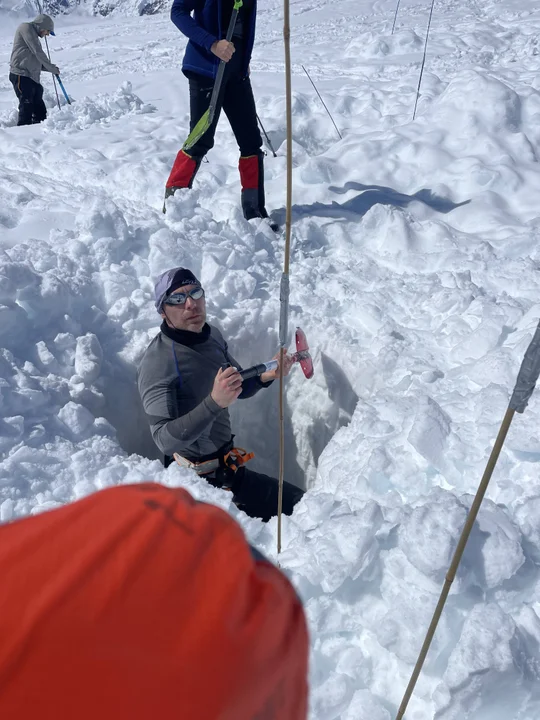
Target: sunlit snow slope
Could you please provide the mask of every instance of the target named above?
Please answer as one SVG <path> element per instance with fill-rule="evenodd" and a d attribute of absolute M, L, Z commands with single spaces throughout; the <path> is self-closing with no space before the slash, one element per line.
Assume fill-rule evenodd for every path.
<path fill-rule="evenodd" d="M 291 324 L 304 327 L 315 357 L 316 378 L 306 382 L 297 368 L 287 383 L 287 478 L 310 489 L 292 518 L 285 518 L 282 562 L 305 601 L 312 635 L 311 720 L 392 720 L 403 695 L 461 529 L 506 408 L 523 354 L 540 316 L 540 12 L 532 1 L 436 1 L 417 118 L 411 121 L 430 4 L 403 0 L 392 36 L 395 0 L 298 0 L 292 3 L 294 182 Z M 180 70 L 185 41 L 166 16 L 57 17 L 57 36 L 48 43 L 74 104 L 58 110 L 50 76 L 43 75 L 50 118 L 41 126 L 16 128 L 16 104 L 7 69 L 15 18 L 0 17 L 0 346 L 0 520 L 5 521 L 50 508 L 111 485 L 150 479 L 188 487 L 196 496 L 229 508 L 257 546 L 275 560 L 275 524 L 249 520 L 230 505 L 230 498 L 176 467 L 163 471 L 142 416 L 135 384 L 136 364 L 160 324 L 152 302 L 153 281 L 162 270 L 183 264 L 200 274 L 207 290 L 209 312 L 244 365 L 269 359 L 276 351 L 283 241 L 266 227 L 244 221 L 239 207 L 238 151 L 226 120 L 219 125 L 216 142 L 190 193 L 174 198 L 166 215 L 161 212 L 165 179 L 188 130 L 188 85 Z M 407 716 L 411 720 L 536 720 L 540 715 L 540 396 L 534 396 L 524 414 L 516 416 Z M 285 100 L 281 2 L 260 0 L 257 42 L 251 68 L 259 114 L 279 156 L 266 158 L 267 204 L 276 220 L 285 218 Z M 277 473 L 277 387 L 233 408 L 237 442 L 256 453 L 259 470 Z M 343 136 L 341 141 L 301 66 L 310 71 Z"/>

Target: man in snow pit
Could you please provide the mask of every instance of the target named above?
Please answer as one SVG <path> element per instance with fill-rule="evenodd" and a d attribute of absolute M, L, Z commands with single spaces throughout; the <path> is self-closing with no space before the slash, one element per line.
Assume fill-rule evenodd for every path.
<path fill-rule="evenodd" d="M 279 375 L 279 368 L 243 382 L 238 370 L 240 366 L 229 353 L 227 344 L 218 329 L 206 323 L 205 293 L 199 281 L 190 270 L 180 267 L 169 270 L 160 276 L 155 287 L 155 305 L 163 320 L 160 331 L 147 348 L 138 371 L 138 388 L 155 443 L 165 456 L 165 465 L 169 464 L 172 454 L 177 453 L 181 464 L 192 468 L 213 486 L 232 491 L 235 504 L 250 516 L 268 520 L 277 513 L 278 497 L 278 480 L 247 469 L 243 464 L 253 456 L 234 447 L 228 407 L 238 399 L 250 398 L 263 388 L 268 387 Z M 305 493 L 300 489 L 285 481 L 283 497 L 283 513 L 291 514 L 294 506 Z M 289 374 L 293 361 L 292 356 L 284 353 L 284 375 Z"/>
<path fill-rule="evenodd" d="M 213 121 L 210 127 L 189 151 L 179 150 L 166 185 L 166 198 L 181 188 L 190 188 L 204 156 L 214 146 L 214 137 L 221 110 L 226 114 L 238 144 L 240 152 L 239 169 L 242 189 L 241 198 L 243 213 L 246 219 L 269 217 L 265 206 L 262 140 L 257 121 L 255 102 L 249 76 L 249 65 L 254 42 L 256 15 L 256 0 L 244 0 L 238 14 L 231 43 L 225 39 L 233 9 L 233 0 L 174 0 L 171 12 L 171 19 L 181 32 L 189 38 L 184 57 L 182 70 L 189 80 L 191 131 L 209 107 L 213 88 L 220 60 L 226 63 L 224 76 Z"/>
<path fill-rule="evenodd" d="M 47 115 L 46 107 L 43 100 L 43 87 L 40 82 L 41 71 L 45 70 L 55 75 L 59 75 L 60 71 L 58 67 L 50 62 L 42 48 L 39 39 L 54 34 L 54 23 L 51 17 L 40 13 L 32 22 L 25 22 L 18 26 L 15 34 L 10 64 L 10 73 L 9 77 L 19 101 L 19 113 L 17 126 L 28 125 L 41 122 L 46 119 Z"/>
<path fill-rule="evenodd" d="M 72 504 L 0 526 L 0 719 L 5 720 L 157 720 L 306 720 L 308 638 L 303 607 L 286 577 L 248 545 L 240 527 L 226 512 L 212 505 L 195 501 L 185 490 L 149 483 L 106 488 Z"/>

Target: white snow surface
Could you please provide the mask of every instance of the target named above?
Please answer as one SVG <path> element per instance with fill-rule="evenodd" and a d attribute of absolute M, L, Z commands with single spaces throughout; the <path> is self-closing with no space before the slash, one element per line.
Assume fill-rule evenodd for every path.
<path fill-rule="evenodd" d="M 291 271 L 291 329 L 301 324 L 313 349 L 316 375 L 308 382 L 296 368 L 286 384 L 287 478 L 310 489 L 291 518 L 285 518 L 281 564 L 304 599 L 311 632 L 310 719 L 389 720 L 395 717 L 442 586 L 458 538 L 509 401 L 521 360 L 540 316 L 540 11 L 532 0 L 436 1 L 416 121 L 412 117 L 429 4 L 403 0 L 392 36 L 395 0 L 298 0 L 292 4 L 294 202 Z M 197 497 L 223 506 L 241 523 L 250 540 L 275 561 L 276 524 L 247 518 L 229 503 L 231 498 L 178 467 L 162 469 L 142 415 L 135 382 L 136 365 L 160 323 L 152 302 L 153 281 L 161 271 L 182 263 L 201 276 L 207 290 L 209 314 L 244 365 L 269 359 L 276 350 L 284 240 L 261 223 L 244 221 L 239 207 L 238 150 L 225 119 L 191 192 L 173 198 L 166 216 L 161 211 L 165 179 L 188 130 L 188 89 L 180 68 L 185 40 L 166 16 L 57 17 L 57 36 L 48 42 L 73 103 L 58 110 L 50 76 L 43 75 L 50 118 L 40 126 L 16 128 L 15 98 L 6 73 L 12 33 L 18 19 L 11 13 L 0 26 L 0 247 L 0 515 L 2 522 L 46 510 L 112 485 L 150 480 L 187 488 Z M 536 720 L 540 715 L 540 400 L 534 394 L 523 416 L 516 414 L 406 717 L 412 720 Z M 279 155 L 266 157 L 267 204 L 276 220 L 284 220 L 286 127 L 281 3 L 261 1 L 252 73 L 259 114 Z M 237 443 L 256 452 L 258 469 L 276 474 L 278 445 L 276 387 L 232 408 Z M 311 73 L 343 136 L 341 141 L 302 69 Z"/>

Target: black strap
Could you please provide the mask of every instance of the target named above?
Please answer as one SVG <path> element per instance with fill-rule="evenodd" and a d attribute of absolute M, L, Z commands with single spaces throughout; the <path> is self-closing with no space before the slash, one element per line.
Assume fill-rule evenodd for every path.
<path fill-rule="evenodd" d="M 164 468 L 168 468 L 174 461 L 174 456 L 164 455 L 162 460 L 164 467 Z"/>
<path fill-rule="evenodd" d="M 194 463 L 200 463 L 216 459 L 220 459 L 220 465 L 225 468 L 224 458 L 232 449 L 234 446 L 233 442 L 234 436 L 232 434 L 230 441 L 214 452 L 203 456 L 193 457 L 183 456 L 190 461 Z M 162 461 L 165 468 L 169 467 L 174 461 L 174 457 L 169 455 L 164 455 Z"/>

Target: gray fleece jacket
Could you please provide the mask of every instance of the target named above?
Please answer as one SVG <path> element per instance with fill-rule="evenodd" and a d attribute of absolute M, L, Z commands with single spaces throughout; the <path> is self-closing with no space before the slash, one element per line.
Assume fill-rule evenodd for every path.
<path fill-rule="evenodd" d="M 214 453 L 228 443 L 232 436 L 229 412 L 217 405 L 210 395 L 216 374 L 221 366 L 228 363 L 240 369 L 239 365 L 229 353 L 227 344 L 218 329 L 206 324 L 201 333 L 172 330 L 163 324 L 160 332 L 152 341 L 145 352 L 138 370 L 138 388 L 154 441 L 162 453 L 169 456 L 176 452 L 194 462 Z M 262 383 L 258 377 L 244 381 L 240 399 L 248 398 L 272 383 Z"/>
<path fill-rule="evenodd" d="M 31 79 L 39 84 L 41 71 L 45 70 L 54 74 L 59 74 L 59 68 L 50 62 L 42 48 L 38 32 L 42 30 L 54 31 L 54 22 L 48 15 L 39 15 L 31 22 L 23 23 L 16 29 L 10 63 L 10 72 L 16 75 L 32 78 Z"/>

